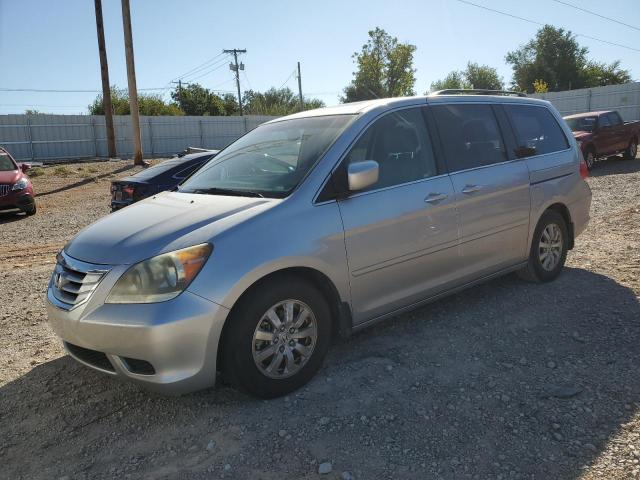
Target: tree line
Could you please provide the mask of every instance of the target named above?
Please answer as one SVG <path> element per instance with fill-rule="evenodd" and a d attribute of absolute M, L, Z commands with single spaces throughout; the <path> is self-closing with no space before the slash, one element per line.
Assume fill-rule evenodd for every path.
<path fill-rule="evenodd" d="M 140 115 L 154 116 L 161 115 L 225 116 L 238 115 L 239 111 L 238 101 L 235 95 L 228 93 L 221 95 L 196 83 L 180 87 L 176 87 L 170 94 L 172 101 L 165 101 L 161 95 L 141 93 L 138 98 Z M 278 89 L 272 88 L 264 92 L 246 90 L 242 98 L 244 113 L 255 115 L 286 115 L 300 111 L 299 98 L 289 87 Z M 126 115 L 130 114 L 128 91 L 112 86 L 111 90 L 112 108 L 115 115 Z M 88 107 L 89 113 L 93 115 L 104 115 L 104 107 L 101 93 Z M 303 98 L 303 110 L 323 107 L 325 103 L 318 99 Z"/>
<path fill-rule="evenodd" d="M 513 70 L 510 89 L 527 93 L 568 90 L 626 83 L 631 81 L 630 71 L 622 68 L 619 59 L 608 64 L 588 58 L 589 48 L 581 46 L 570 31 L 547 25 L 538 30 L 530 41 L 505 55 L 505 60 Z M 344 88 L 341 102 L 349 102 L 378 98 L 415 95 L 415 70 L 413 63 L 417 49 L 415 45 L 400 42 L 380 27 L 368 32 L 368 41 L 353 57 L 356 68 L 351 82 Z M 140 115 L 193 115 L 226 116 L 240 114 L 237 98 L 231 92 L 221 95 L 199 84 L 188 84 L 171 90 L 171 101 L 165 101 L 161 95 L 144 93 L 139 96 Z M 432 82 L 425 94 L 435 90 L 471 88 L 499 90 L 507 87 L 495 68 L 469 61 L 463 69 L 452 71 L 443 78 Z M 243 111 L 248 114 L 263 115 L 287 115 L 301 110 L 297 96 L 289 87 L 264 91 L 246 90 L 242 98 Z M 130 112 L 127 89 L 119 89 L 114 86 L 111 92 L 114 114 L 127 116 Z M 96 115 L 105 114 L 101 94 L 88 107 L 90 113 Z M 304 98 L 302 110 L 323 107 L 325 102 L 314 98 Z"/>
<path fill-rule="evenodd" d="M 537 31 L 533 39 L 506 54 L 505 61 L 511 66 L 513 73 L 510 89 L 528 93 L 577 89 L 626 83 L 631 81 L 631 72 L 622 68 L 619 60 L 609 63 L 599 62 L 588 58 L 589 49 L 579 45 L 574 34 L 561 28 L 546 25 Z M 415 95 L 415 70 L 413 66 L 413 57 L 417 49 L 415 45 L 400 42 L 382 29 L 378 28 L 369 32 L 369 39 L 359 52 L 354 53 L 356 68 L 353 80 L 345 89 L 340 101 L 349 102 L 376 98 Z M 495 68 L 469 61 L 464 69 L 450 72 L 442 79 L 434 81 L 426 92 L 447 89 L 505 89 L 505 83 Z"/>

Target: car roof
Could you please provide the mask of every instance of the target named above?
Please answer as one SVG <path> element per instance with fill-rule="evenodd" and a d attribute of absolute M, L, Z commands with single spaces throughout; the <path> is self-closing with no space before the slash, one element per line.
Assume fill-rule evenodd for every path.
<path fill-rule="evenodd" d="M 191 162 L 199 160 L 206 160 L 217 153 L 217 151 L 209 151 L 207 152 L 200 152 L 187 155 L 181 157 L 177 157 L 166 160 L 120 180 L 149 180 L 161 175 L 165 174 L 176 168 L 185 166 Z"/>
<path fill-rule="evenodd" d="M 500 95 L 476 95 L 453 94 L 449 95 L 436 95 L 386 98 L 369 100 L 349 103 L 309 110 L 278 118 L 266 123 L 275 123 L 280 121 L 301 118 L 332 115 L 361 114 L 374 110 L 384 111 L 399 107 L 417 105 L 451 103 L 487 103 L 488 101 L 494 103 L 516 103 L 542 105 L 549 105 L 548 101 L 534 98 Z"/>
<path fill-rule="evenodd" d="M 613 111 L 611 110 L 603 110 L 601 111 L 585 112 L 583 113 L 575 114 L 563 117 L 565 119 L 579 118 L 593 116 L 598 116 L 609 113 L 613 113 Z"/>

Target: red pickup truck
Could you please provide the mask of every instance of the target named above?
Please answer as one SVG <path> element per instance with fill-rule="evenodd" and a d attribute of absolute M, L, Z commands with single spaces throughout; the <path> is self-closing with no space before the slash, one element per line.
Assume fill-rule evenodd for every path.
<path fill-rule="evenodd" d="M 587 166 L 590 170 L 597 160 L 621 153 L 628 159 L 636 158 L 640 133 L 640 122 L 624 122 L 617 111 L 595 111 L 563 117 L 571 129 L 582 151 Z"/>

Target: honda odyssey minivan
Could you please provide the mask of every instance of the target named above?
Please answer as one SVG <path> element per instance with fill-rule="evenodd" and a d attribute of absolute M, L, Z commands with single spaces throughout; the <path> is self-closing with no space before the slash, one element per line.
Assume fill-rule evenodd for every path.
<path fill-rule="evenodd" d="M 214 385 L 218 372 L 235 387 L 262 398 L 286 394 L 308 382 L 321 366 L 333 336 L 341 336 L 482 281 L 516 271 L 529 280 L 546 283 L 560 275 L 567 253 L 588 222 L 591 192 L 585 180 L 586 166 L 569 128 L 550 103 L 504 92 L 444 91 L 424 97 L 380 99 L 303 112 L 264 123 L 224 149 L 174 191 L 159 194 L 105 217 L 80 232 L 60 253 L 48 289 L 49 321 L 71 356 L 94 369 L 166 392 L 181 393 Z"/>

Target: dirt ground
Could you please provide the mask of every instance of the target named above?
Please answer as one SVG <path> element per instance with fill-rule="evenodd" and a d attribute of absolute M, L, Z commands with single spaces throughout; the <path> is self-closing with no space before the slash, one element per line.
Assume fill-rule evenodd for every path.
<path fill-rule="evenodd" d="M 59 479 L 145 478 L 366 479 L 640 479 L 640 160 L 601 163 L 588 181 L 594 193 L 591 223 L 569 255 L 566 271 L 552 284 L 532 285 L 510 275 L 382 323 L 333 346 L 322 370 L 307 387 L 283 399 L 260 401 L 223 387 L 180 397 L 162 397 L 88 369 L 67 357 L 47 324 L 44 292 L 59 249 L 82 228 L 108 212 L 109 180 L 135 171 L 123 162 L 72 165 L 60 172 L 51 167 L 34 179 L 39 211 L 34 217 L 0 216 L 0 478 Z"/>

